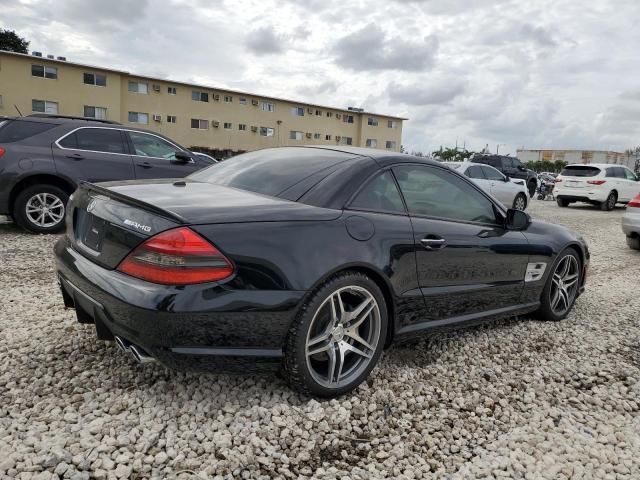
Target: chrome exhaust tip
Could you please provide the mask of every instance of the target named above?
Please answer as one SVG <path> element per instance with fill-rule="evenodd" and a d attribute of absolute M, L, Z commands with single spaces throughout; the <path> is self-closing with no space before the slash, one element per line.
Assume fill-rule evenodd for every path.
<path fill-rule="evenodd" d="M 115 341 L 117 348 L 123 352 L 123 353 L 128 354 L 129 352 L 129 346 L 130 344 L 118 336 L 114 336 Z"/>
<path fill-rule="evenodd" d="M 114 338 L 117 348 L 137 363 L 142 364 L 154 363 L 156 360 L 155 358 L 147 354 L 147 352 L 143 349 L 118 336 L 114 336 Z"/>

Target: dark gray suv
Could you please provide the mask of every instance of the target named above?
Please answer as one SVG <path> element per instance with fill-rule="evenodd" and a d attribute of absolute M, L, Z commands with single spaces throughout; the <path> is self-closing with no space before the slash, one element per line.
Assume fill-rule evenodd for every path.
<path fill-rule="evenodd" d="M 119 180 L 183 177 L 213 163 L 205 158 L 199 157 L 162 135 L 140 129 L 122 126 L 118 123 L 85 118 L 42 115 L 32 115 L 27 117 L 0 118 L 0 215 L 10 215 L 17 224 L 30 231 L 41 233 L 57 232 L 64 228 L 65 206 L 70 195 L 76 188 L 79 181 L 99 182 Z"/>
<path fill-rule="evenodd" d="M 476 155 L 469 160 L 472 162 L 480 163 L 492 166 L 508 177 L 513 178 L 522 179 L 526 184 L 530 197 L 533 197 L 537 187 L 537 174 L 532 170 L 526 168 L 518 158 L 502 155 L 483 154 Z"/>

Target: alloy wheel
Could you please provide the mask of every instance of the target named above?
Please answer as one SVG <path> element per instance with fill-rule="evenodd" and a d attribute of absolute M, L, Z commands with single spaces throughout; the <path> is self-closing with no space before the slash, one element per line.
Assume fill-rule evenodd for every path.
<path fill-rule="evenodd" d="M 557 265 L 552 277 L 552 284 L 549 292 L 551 309 L 555 315 L 563 315 L 568 311 L 576 297 L 578 286 L 579 277 L 580 275 L 578 262 L 575 256 L 571 255 L 566 255 Z"/>
<path fill-rule="evenodd" d="M 339 388 L 350 383 L 360 375 L 369 365 L 380 340 L 381 320 L 379 305 L 375 298 L 367 289 L 357 286 L 347 286 L 334 291 L 320 306 L 316 311 L 309 327 L 305 343 L 305 356 L 308 368 L 315 381 L 328 388 Z"/>
<path fill-rule="evenodd" d="M 515 200 L 514 204 L 514 208 L 523 211 L 526 207 L 526 202 L 523 196 L 522 195 L 518 195 Z"/>
<path fill-rule="evenodd" d="M 61 199 L 55 195 L 50 193 L 38 193 L 29 198 L 26 204 L 25 209 L 26 216 L 30 222 L 37 226 L 47 228 L 52 227 L 58 224 L 64 219 L 65 211 L 65 206 Z"/>

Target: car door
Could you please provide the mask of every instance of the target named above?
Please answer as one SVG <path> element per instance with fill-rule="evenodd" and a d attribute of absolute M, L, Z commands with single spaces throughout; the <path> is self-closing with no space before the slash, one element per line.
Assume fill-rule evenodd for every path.
<path fill-rule="evenodd" d="M 526 239 L 523 233 L 504 229 L 504 220 L 498 207 L 474 185 L 447 169 L 435 166 L 417 165 L 404 165 L 392 167 L 407 207 L 413 228 L 418 283 L 425 299 L 425 317 L 422 321 L 435 326 L 475 319 L 489 312 L 497 312 L 520 303 L 528 260 Z M 426 325 L 404 325 L 405 329 L 421 329 Z"/>
<path fill-rule="evenodd" d="M 164 178 L 175 178 L 184 177 L 200 169 L 203 165 L 193 159 L 187 161 L 183 161 L 176 158 L 176 152 L 187 152 L 178 146 L 159 136 L 154 134 L 143 132 L 128 130 L 126 132 L 133 160 L 136 178 L 141 179 Z"/>
<path fill-rule="evenodd" d="M 127 150 L 124 136 L 120 129 L 96 127 L 81 127 L 66 134 L 55 142 L 52 146 L 52 152 L 57 172 L 77 180 L 85 180 L 93 183 L 98 182 L 135 179 L 135 174 L 131 158 Z"/>
<path fill-rule="evenodd" d="M 491 193 L 491 183 L 485 176 L 482 169 L 482 165 L 470 165 L 465 169 L 464 175 L 470 178 L 486 192 Z"/>
<path fill-rule="evenodd" d="M 625 167 L 621 167 L 625 176 L 627 183 L 627 189 L 628 189 L 626 201 L 630 201 L 632 199 L 638 194 L 640 193 L 640 184 L 637 177 L 632 171 Z"/>
<path fill-rule="evenodd" d="M 603 186 L 609 192 L 615 190 L 618 194 L 618 199 L 620 200 L 625 196 L 624 189 L 625 185 L 623 185 L 620 177 L 618 171 L 617 167 L 607 167 L 605 170 L 605 177 L 606 179 Z"/>
<path fill-rule="evenodd" d="M 490 183 L 490 191 L 492 195 L 507 207 L 512 207 L 515 196 L 515 189 L 513 184 L 508 180 L 506 176 L 493 167 L 487 166 L 482 166 L 483 173 Z"/>

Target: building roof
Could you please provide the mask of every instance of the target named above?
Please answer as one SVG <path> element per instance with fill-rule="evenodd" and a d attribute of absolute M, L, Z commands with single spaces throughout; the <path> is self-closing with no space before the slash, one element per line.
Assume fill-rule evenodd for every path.
<path fill-rule="evenodd" d="M 569 149 L 547 148 L 542 148 L 540 149 L 517 149 L 516 152 L 583 152 L 615 154 L 624 154 L 624 152 L 619 152 L 611 150 L 605 150 L 583 149 Z"/>
<path fill-rule="evenodd" d="M 252 96 L 267 99 L 301 104 L 308 106 L 354 114 L 372 115 L 387 118 L 401 120 L 408 120 L 408 118 L 384 114 L 365 111 L 356 111 L 345 108 L 335 107 L 311 103 L 303 101 L 253 93 L 214 86 L 181 81 L 168 78 L 161 78 L 138 74 L 127 71 L 80 63 L 71 62 L 66 60 L 60 60 L 19 53 L 0 50 L 0 54 L 3 54 L 32 59 L 40 61 L 91 69 L 115 73 L 137 78 L 199 88 L 203 88 L 240 95 Z"/>

